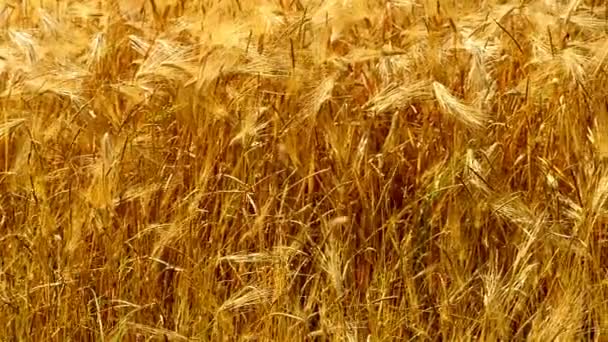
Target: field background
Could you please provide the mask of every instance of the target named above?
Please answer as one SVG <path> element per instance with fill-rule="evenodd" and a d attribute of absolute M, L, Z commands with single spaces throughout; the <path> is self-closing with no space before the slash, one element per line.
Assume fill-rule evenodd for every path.
<path fill-rule="evenodd" d="M 0 339 L 10 341 L 286 341 L 523 340 L 542 341 L 607 340 L 608 329 L 607 257 L 608 197 L 608 8 L 603 0 L 466 0 L 194 0 L 96 1 L 0 1 Z"/>

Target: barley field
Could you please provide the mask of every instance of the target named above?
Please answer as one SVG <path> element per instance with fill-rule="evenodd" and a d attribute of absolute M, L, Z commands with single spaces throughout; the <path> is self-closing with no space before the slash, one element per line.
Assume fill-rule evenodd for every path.
<path fill-rule="evenodd" d="M 578 341 L 608 341 L 608 5 L 602 0 L 13 0 L 0 3 L 0 341 Z"/>

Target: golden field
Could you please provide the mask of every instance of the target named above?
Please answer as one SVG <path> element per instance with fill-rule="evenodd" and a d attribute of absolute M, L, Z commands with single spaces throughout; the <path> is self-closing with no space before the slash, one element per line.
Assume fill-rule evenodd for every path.
<path fill-rule="evenodd" d="M 0 339 L 4 341 L 295 341 L 522 340 L 543 341 L 608 340 L 608 5 L 599 0 L 179 0 L 16 1 L 0 1 Z"/>

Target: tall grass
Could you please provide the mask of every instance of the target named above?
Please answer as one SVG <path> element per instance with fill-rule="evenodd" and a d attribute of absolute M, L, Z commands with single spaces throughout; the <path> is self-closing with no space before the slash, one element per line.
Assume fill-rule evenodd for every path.
<path fill-rule="evenodd" d="M 62 341 L 217 341 L 562 340 L 606 340 L 608 331 L 607 235 L 608 221 L 608 9 L 604 1 L 590 0 L 293 0 L 141 0 L 83 1 L 4 1 L 0 7 L 0 331 L 1 340 Z"/>

